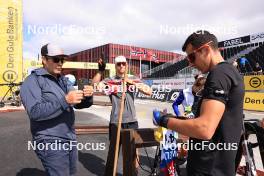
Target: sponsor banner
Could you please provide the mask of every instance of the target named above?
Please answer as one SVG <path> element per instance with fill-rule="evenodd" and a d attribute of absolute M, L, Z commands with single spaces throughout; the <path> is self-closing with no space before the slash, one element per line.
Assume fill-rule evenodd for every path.
<path fill-rule="evenodd" d="M 43 66 L 42 63 L 42 61 L 40 60 L 34 60 L 24 59 L 23 62 L 23 79 L 25 79 L 34 69 L 39 68 Z"/>
<path fill-rule="evenodd" d="M 260 42 L 264 41 L 264 33 L 258 33 L 260 34 L 255 34 L 250 36 L 251 43 Z"/>
<path fill-rule="evenodd" d="M 162 80 L 153 80 L 153 86 L 154 88 L 163 86 L 164 88 L 164 86 L 171 89 L 185 89 L 185 83 L 186 79 L 164 79 Z"/>
<path fill-rule="evenodd" d="M 167 101 L 170 102 L 174 102 L 177 98 L 179 94 L 179 92 L 182 90 L 173 90 L 168 94 L 167 99 Z"/>
<path fill-rule="evenodd" d="M 63 68 L 68 69 L 98 69 L 98 65 L 97 63 L 83 62 L 78 62 L 66 61 L 63 66 Z M 35 69 L 43 66 L 41 60 L 25 59 L 24 58 L 23 65 L 23 78 L 25 78 L 31 71 Z M 115 66 L 116 65 L 107 63 L 106 66 L 106 70 L 109 70 L 110 75 L 108 76 L 114 76 L 115 74 Z"/>
<path fill-rule="evenodd" d="M 143 93 L 140 92 L 136 93 L 135 97 L 137 98 L 144 99 L 150 99 L 154 100 L 163 101 L 174 102 L 178 96 L 180 91 L 182 90 L 173 90 L 165 91 L 161 91 L 157 89 L 154 89 L 152 93 L 152 96 L 148 96 L 143 94 Z"/>
<path fill-rule="evenodd" d="M 161 101 L 166 101 L 169 93 L 171 92 L 171 90 L 169 91 L 163 91 L 156 89 L 155 88 L 152 92 L 152 95 L 150 96 L 144 95 L 143 93 L 139 92 L 137 92 L 135 96 L 137 97 L 135 98 L 145 99 L 149 99 Z"/>
<path fill-rule="evenodd" d="M 76 69 L 98 69 L 98 63 L 86 62 L 77 62 L 67 61 L 69 62 L 65 62 L 65 65 L 64 63 L 63 68 Z M 106 70 L 109 70 L 110 72 L 110 76 L 114 76 L 115 74 L 115 64 L 111 64 L 107 63 L 106 66 Z"/>
<path fill-rule="evenodd" d="M 245 93 L 244 102 L 244 109 L 246 110 L 263 111 L 264 111 L 264 93 L 252 92 L 247 92 Z"/>
<path fill-rule="evenodd" d="M 136 97 L 142 99 L 151 99 L 151 96 L 146 95 L 140 92 L 137 92 L 135 96 Z"/>
<path fill-rule="evenodd" d="M 3 84 L 13 82 L 18 83 L 22 81 L 22 43 L 22 1 L 14 0 L 9 0 L 7 1 L 0 1 L 0 44 L 1 42 L 0 49 L 0 83 Z M 7 91 L 7 87 L 1 87 L 0 96 L 2 96 Z"/>
<path fill-rule="evenodd" d="M 245 91 L 246 90 L 264 90 L 264 75 L 254 75 L 250 76 L 244 76 Z"/>
<path fill-rule="evenodd" d="M 244 44 L 249 43 L 251 39 L 250 40 L 250 35 L 246 36 L 245 36 L 238 38 L 232 39 L 220 42 L 219 42 L 218 46 L 219 44 L 219 47 L 228 47 Z"/>
<path fill-rule="evenodd" d="M 160 91 L 156 89 L 157 90 L 153 90 L 151 98 L 152 100 L 165 101 L 167 100 L 167 97 L 170 92 L 169 90 L 169 92 L 165 91 Z"/>
<path fill-rule="evenodd" d="M 193 86 L 195 79 L 193 78 L 186 78 L 185 81 L 185 88 L 188 88 Z"/>
<path fill-rule="evenodd" d="M 151 87 L 153 84 L 153 80 L 143 80 L 143 83 Z"/>

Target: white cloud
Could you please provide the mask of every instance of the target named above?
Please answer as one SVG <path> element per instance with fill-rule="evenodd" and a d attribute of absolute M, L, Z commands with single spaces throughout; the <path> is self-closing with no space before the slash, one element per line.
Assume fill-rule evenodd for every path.
<path fill-rule="evenodd" d="M 107 43 L 116 43 L 127 44 L 170 51 L 180 51 L 183 43 L 189 33 L 175 33 L 165 34 L 160 32 L 161 25 L 179 29 L 190 25 L 200 28 L 203 24 L 211 27 L 220 26 L 224 26 L 230 30 L 233 29 L 236 33 L 223 32 L 217 35 L 219 40 L 223 40 L 260 32 L 263 32 L 264 25 L 263 21 L 264 15 L 263 7 L 264 3 L 262 0 L 242 1 L 236 0 L 232 1 L 224 0 L 220 1 L 214 0 L 194 1 L 196 0 L 182 1 L 167 0 L 169 1 L 153 0 L 140 1 L 116 0 L 111 1 L 103 0 L 99 1 L 93 0 L 45 0 L 24 0 L 23 3 L 25 29 L 30 25 L 35 25 L 41 28 L 61 25 L 63 27 L 69 27 L 73 25 L 78 28 L 88 28 L 93 29 L 97 32 L 63 34 L 58 32 L 39 35 L 32 35 L 32 37 L 24 41 L 24 55 L 28 54 L 37 56 L 41 46 L 48 42 L 54 42 L 63 46 L 68 54 Z"/>

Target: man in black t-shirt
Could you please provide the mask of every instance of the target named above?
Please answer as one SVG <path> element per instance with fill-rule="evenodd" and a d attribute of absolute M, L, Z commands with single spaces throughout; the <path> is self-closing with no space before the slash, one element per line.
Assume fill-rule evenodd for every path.
<path fill-rule="evenodd" d="M 197 115 L 195 119 L 182 120 L 174 118 L 169 114 L 165 114 L 165 115 L 158 111 L 153 111 L 154 118 L 153 119 L 154 123 L 159 125 L 176 131 L 182 134 L 191 137 L 188 144 L 189 149 L 187 165 L 187 172 L 189 176 L 235 176 L 235 158 L 237 151 L 242 129 L 243 107 L 244 88 L 243 79 L 235 68 L 230 64 L 224 61 L 218 49 L 218 45 L 217 38 L 212 34 L 206 31 L 197 31 L 188 37 L 183 47 L 183 51 L 187 53 L 190 66 L 195 67 L 203 73 L 209 73 L 205 84 L 200 103 L 198 105 Z"/>

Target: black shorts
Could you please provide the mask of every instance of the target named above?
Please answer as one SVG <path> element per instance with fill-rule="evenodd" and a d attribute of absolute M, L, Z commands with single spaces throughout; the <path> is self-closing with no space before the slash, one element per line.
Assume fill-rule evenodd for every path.
<path fill-rule="evenodd" d="M 123 123 L 121 124 L 121 128 L 124 129 L 138 129 L 138 123 L 136 120 L 135 122 Z M 113 123 L 110 123 L 109 126 L 109 140 L 111 139 L 111 135 L 114 134 L 118 133 L 117 132 L 117 124 Z"/>

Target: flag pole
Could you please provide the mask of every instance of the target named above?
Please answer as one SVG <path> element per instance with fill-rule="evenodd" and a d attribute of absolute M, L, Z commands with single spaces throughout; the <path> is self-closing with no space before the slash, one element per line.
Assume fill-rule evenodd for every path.
<path fill-rule="evenodd" d="M 124 104 L 126 93 L 126 84 L 127 76 L 127 72 L 128 70 L 126 65 L 125 75 L 124 76 L 124 80 L 122 82 L 122 95 L 120 105 L 118 117 L 117 129 L 116 140 L 115 150 L 114 161 L 113 175 L 114 176 L 116 176 L 117 169 L 117 165 L 119 150 L 120 136 L 121 126 L 123 115 L 124 108 Z"/>
<path fill-rule="evenodd" d="M 128 71 L 129 69 L 129 75 L 131 72 L 130 73 L 131 65 L 130 67 L 131 61 L 131 46 L 130 44 L 130 48 L 129 55 L 130 55 L 129 60 Z"/>
<path fill-rule="evenodd" d="M 140 79 L 142 79 L 141 66 L 141 61 L 142 63 L 141 58 L 141 53 L 140 55 Z"/>
<path fill-rule="evenodd" d="M 152 55 L 150 58 L 150 76 L 151 74 L 151 65 Z"/>

